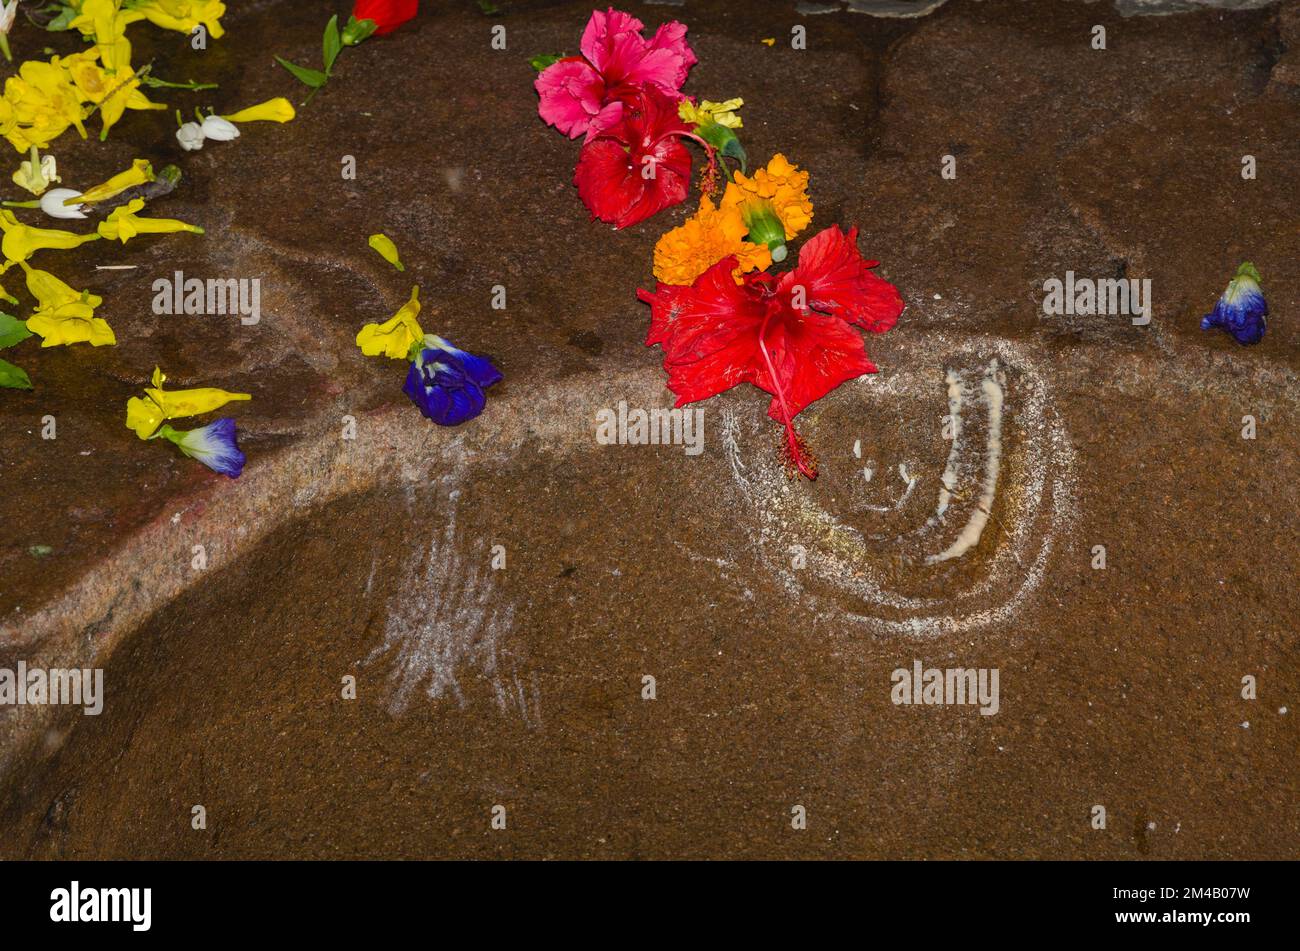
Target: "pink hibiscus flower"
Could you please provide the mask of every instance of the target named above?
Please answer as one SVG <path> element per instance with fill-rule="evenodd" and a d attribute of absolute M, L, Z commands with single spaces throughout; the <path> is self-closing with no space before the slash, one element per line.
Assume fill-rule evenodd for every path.
<path fill-rule="evenodd" d="M 534 83 L 540 98 L 539 115 L 570 138 L 594 135 L 619 123 L 624 102 L 635 97 L 643 86 L 656 86 L 676 100 L 682 98 L 679 91 L 696 59 L 685 39 L 686 25 L 675 21 L 661 25 L 649 41 L 641 35 L 644 25 L 632 15 L 610 8 L 605 14 L 594 10 L 584 32 L 580 47 L 582 55 L 559 60 L 541 72 Z"/>

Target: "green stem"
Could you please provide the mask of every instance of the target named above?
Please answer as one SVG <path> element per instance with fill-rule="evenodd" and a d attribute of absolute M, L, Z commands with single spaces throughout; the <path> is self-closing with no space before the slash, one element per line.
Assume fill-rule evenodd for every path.
<path fill-rule="evenodd" d="M 218 83 L 199 83 L 192 80 L 185 83 L 179 83 L 168 81 L 155 77 L 149 76 L 141 83 L 152 88 L 166 88 L 197 91 L 220 88 Z"/>

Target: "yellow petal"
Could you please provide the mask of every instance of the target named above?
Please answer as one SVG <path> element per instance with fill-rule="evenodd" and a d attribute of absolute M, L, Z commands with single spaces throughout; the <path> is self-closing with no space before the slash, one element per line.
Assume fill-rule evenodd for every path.
<path fill-rule="evenodd" d="M 408 302 L 401 307 L 393 317 L 381 324 L 367 324 L 357 333 L 356 342 L 365 356 L 384 356 L 394 359 L 404 359 L 408 357 L 412 344 L 423 339 L 424 334 L 416 318 L 419 312 L 418 287 L 414 287 Z"/>
<path fill-rule="evenodd" d="M 23 261 L 23 266 L 26 272 L 26 283 L 29 291 L 38 302 L 38 309 L 53 309 L 72 302 L 81 301 L 93 309 L 102 304 L 102 297 L 77 291 L 50 272 L 29 267 Z"/>
<path fill-rule="evenodd" d="M 394 242 L 386 234 L 378 233 L 370 236 L 368 240 L 369 246 L 377 252 L 400 272 L 405 270 L 404 266 L 400 260 L 399 254 Z"/>
<path fill-rule="evenodd" d="M 203 228 L 176 219 L 143 217 L 135 214 L 145 206 L 144 199 L 134 199 L 126 205 L 118 208 L 109 214 L 108 218 L 97 226 L 98 235 L 109 240 L 119 240 L 124 244 L 130 239 L 142 233 L 170 233 L 183 231 L 200 234 L 206 233 Z"/>
<path fill-rule="evenodd" d="M 33 154 L 33 159 L 21 162 L 19 168 L 12 177 L 15 184 L 34 195 L 41 196 L 53 182 L 58 181 L 57 164 L 53 155 L 39 156 Z"/>
<path fill-rule="evenodd" d="M 741 118 L 734 111 L 744 105 L 742 98 L 733 98 L 722 102 L 702 100 L 698 106 L 687 100 L 682 100 L 678 106 L 679 117 L 689 123 L 700 126 L 715 123 L 730 128 L 741 128 L 743 124 Z"/>
<path fill-rule="evenodd" d="M 213 39 L 220 39 L 225 33 L 218 19 L 225 13 L 225 4 L 219 0 L 137 0 L 132 5 L 133 13 L 144 17 L 159 27 L 190 34 L 198 24 L 203 24 Z"/>
<path fill-rule="evenodd" d="M 131 187 L 153 181 L 155 177 L 151 164 L 148 160 L 136 159 L 130 168 L 114 176 L 105 182 L 90 189 L 77 198 L 68 200 L 65 204 L 80 203 L 94 203 L 110 198 Z"/>
<path fill-rule="evenodd" d="M 128 399 L 126 425 L 142 439 L 147 439 L 155 432 L 163 420 L 203 414 L 219 408 L 229 402 L 251 400 L 251 394 L 231 392 L 211 387 L 166 391 L 161 388 L 166 378 L 159 367 L 155 367 L 151 378 L 152 386 L 144 388 L 146 399 L 134 398 Z"/>
<path fill-rule="evenodd" d="M 154 400 L 132 397 L 127 400 L 126 426 L 135 432 L 140 439 L 146 440 L 156 431 L 165 418 L 162 409 Z"/>
<path fill-rule="evenodd" d="M 8 262 L 23 262 L 38 250 L 47 249 L 71 249 L 92 240 L 98 240 L 100 236 L 95 233 L 80 235 L 57 229 L 38 228 L 19 223 L 11 211 L 0 212 L 0 230 L 4 230 L 4 237 L 0 244 L 0 252 Z"/>
<path fill-rule="evenodd" d="M 244 109 L 232 114 L 221 117 L 234 123 L 257 121 L 271 121 L 283 123 L 294 119 L 296 114 L 293 105 L 285 97 L 278 97 Z"/>
<path fill-rule="evenodd" d="M 251 394 L 230 392 L 217 388 L 196 388 L 194 389 L 167 391 L 155 391 L 146 389 L 146 393 L 152 397 L 159 397 L 166 419 L 197 415 L 212 411 L 232 401 L 246 401 L 252 399 Z"/>
<path fill-rule="evenodd" d="M 48 347 L 87 342 L 94 346 L 114 345 L 116 341 L 113 331 L 104 319 L 92 316 L 92 310 L 87 306 L 73 303 L 52 311 L 39 311 L 27 321 L 28 329 L 43 338 L 42 347 Z"/>

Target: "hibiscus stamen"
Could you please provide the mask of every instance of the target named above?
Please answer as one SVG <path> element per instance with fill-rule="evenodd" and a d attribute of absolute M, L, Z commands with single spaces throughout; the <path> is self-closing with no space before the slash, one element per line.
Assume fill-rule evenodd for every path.
<path fill-rule="evenodd" d="M 795 430 L 784 389 L 777 374 L 765 341 L 768 325 L 774 315 L 768 314 L 760 328 L 759 337 L 759 347 L 765 361 L 781 411 L 782 420 L 786 434 L 783 454 L 788 466 L 792 466 L 812 481 L 817 478 L 817 466 L 803 439 Z"/>

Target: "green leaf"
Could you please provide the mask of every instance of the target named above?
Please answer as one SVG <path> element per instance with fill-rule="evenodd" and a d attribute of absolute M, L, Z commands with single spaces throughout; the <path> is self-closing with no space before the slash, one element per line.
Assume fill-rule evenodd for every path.
<path fill-rule="evenodd" d="M 341 37 L 342 44 L 346 46 L 356 46 L 373 34 L 377 28 L 377 22 L 371 19 L 357 20 L 354 15 L 349 19 L 342 32 Z"/>
<path fill-rule="evenodd" d="M 338 16 L 336 13 L 330 20 L 325 29 L 323 41 L 323 60 L 326 74 L 329 73 L 342 47 L 342 42 L 338 25 Z"/>
<path fill-rule="evenodd" d="M 325 73 L 318 70 L 298 66 L 276 55 L 275 60 L 301 82 L 314 89 L 318 89 L 325 84 L 328 78 Z"/>
<path fill-rule="evenodd" d="M 53 549 L 50 545 L 39 544 L 28 547 L 28 551 L 29 555 L 40 558 L 46 557 L 53 553 Z"/>
<path fill-rule="evenodd" d="M 33 389 L 32 384 L 27 374 L 19 367 L 0 359 L 0 388 Z"/>
<path fill-rule="evenodd" d="M 540 72 L 556 62 L 563 58 L 563 54 L 541 54 L 530 58 L 529 63 L 536 71 Z"/>
<path fill-rule="evenodd" d="M 10 347 L 33 335 L 25 323 L 8 314 L 0 312 L 0 350 Z"/>
<path fill-rule="evenodd" d="M 77 10 L 69 4 L 65 3 L 60 6 L 57 16 L 46 25 L 45 29 L 52 32 L 65 31 L 69 29 L 71 21 L 77 17 Z"/>

